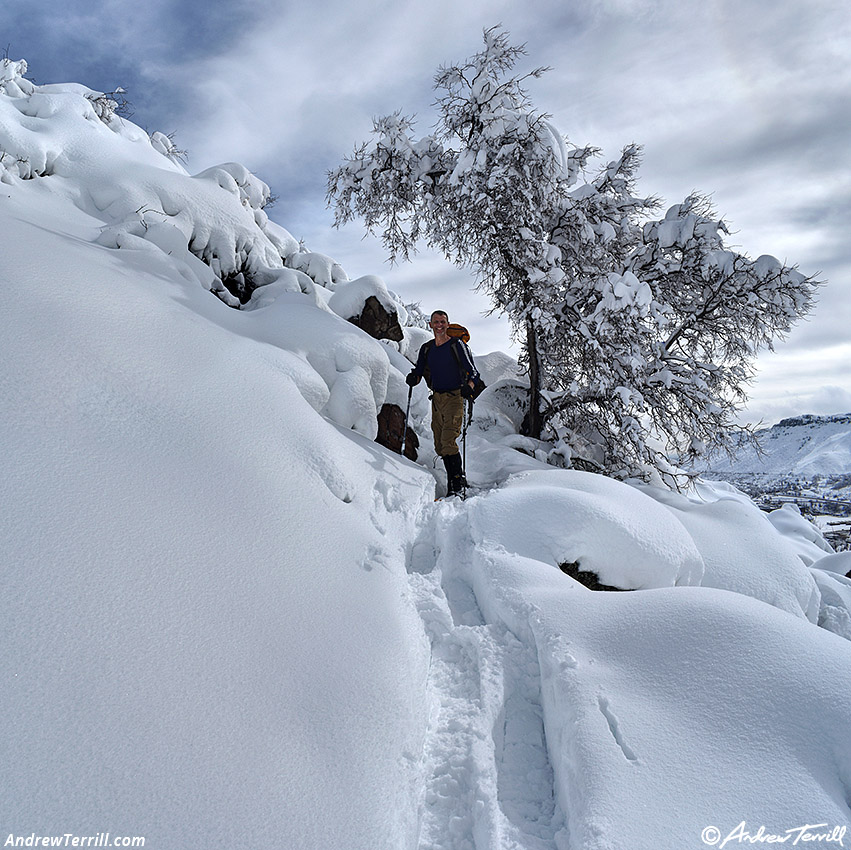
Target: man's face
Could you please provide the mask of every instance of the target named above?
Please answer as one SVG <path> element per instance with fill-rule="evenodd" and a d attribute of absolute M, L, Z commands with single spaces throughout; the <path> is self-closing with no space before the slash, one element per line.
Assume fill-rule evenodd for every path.
<path fill-rule="evenodd" d="M 448 325 L 448 321 L 447 317 L 441 314 L 435 314 L 431 317 L 430 326 L 436 334 L 441 335 L 445 333 Z"/>

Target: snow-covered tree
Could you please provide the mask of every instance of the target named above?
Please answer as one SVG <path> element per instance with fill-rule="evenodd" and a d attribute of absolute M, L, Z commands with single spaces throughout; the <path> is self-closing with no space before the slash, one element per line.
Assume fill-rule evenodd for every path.
<path fill-rule="evenodd" d="M 629 144 L 616 159 L 589 176 L 589 161 L 600 152 L 595 148 L 570 146 L 531 103 L 524 84 L 547 70 L 539 67 L 523 75 L 510 73 L 526 49 L 510 44 L 507 33 L 498 27 L 484 31 L 484 49 L 462 63 L 440 69 L 435 78 L 438 118 L 433 134 L 416 139 L 412 121 L 400 112 L 375 120 L 373 140 L 360 145 L 328 179 L 328 199 L 335 209 L 337 226 L 359 217 L 371 233 L 379 232 L 392 261 L 408 260 L 421 240 L 458 264 L 475 270 L 478 285 L 509 318 L 531 383 L 524 433 L 558 443 L 556 455 L 581 460 L 609 473 L 626 476 L 668 469 L 666 454 L 698 453 L 729 445 L 732 422 L 743 402 L 754 354 L 788 330 L 810 307 L 817 282 L 769 257 L 754 261 L 725 247 L 726 228 L 699 195 L 671 208 L 661 221 L 646 221 L 659 202 L 636 194 L 635 183 L 641 148 Z"/>
<path fill-rule="evenodd" d="M 458 264 L 476 269 L 480 286 L 493 297 L 496 308 L 510 314 L 516 334 L 523 339 L 532 388 L 530 430 L 538 436 L 544 423 L 540 416 L 541 367 L 538 339 L 546 327 L 556 328 L 558 302 L 549 295 L 548 286 L 558 287 L 564 276 L 557 260 L 557 251 L 547 238 L 559 216 L 559 200 L 591 151 L 576 151 L 570 156 L 545 115 L 534 112 L 522 83 L 528 78 L 541 76 L 545 69 L 539 68 L 522 77 L 506 76 L 524 50 L 509 44 L 507 35 L 496 27 L 484 33 L 485 49 L 461 65 L 441 69 L 435 77 L 440 117 L 435 134 L 418 139 L 412 138 L 412 121 L 398 113 L 375 120 L 373 142 L 361 145 L 341 168 L 329 174 L 329 198 L 335 202 L 338 225 L 360 216 L 371 233 L 380 228 L 391 260 L 408 259 L 421 238 Z"/>

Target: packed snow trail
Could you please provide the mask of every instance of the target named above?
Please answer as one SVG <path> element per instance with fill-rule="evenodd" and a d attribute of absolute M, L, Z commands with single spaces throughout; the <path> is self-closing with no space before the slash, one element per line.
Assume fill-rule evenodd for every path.
<path fill-rule="evenodd" d="M 423 792 L 417 850 L 562 850 L 567 846 L 557 837 L 564 821 L 555 803 L 552 768 L 548 758 L 540 694 L 540 672 L 534 648 L 523 644 L 504 625 L 486 625 L 470 585 L 457 574 L 457 567 L 469 562 L 472 543 L 468 530 L 467 501 L 449 500 L 435 503 L 410 554 L 409 575 L 416 605 L 432 647 L 428 681 L 429 719 L 423 751 Z"/>

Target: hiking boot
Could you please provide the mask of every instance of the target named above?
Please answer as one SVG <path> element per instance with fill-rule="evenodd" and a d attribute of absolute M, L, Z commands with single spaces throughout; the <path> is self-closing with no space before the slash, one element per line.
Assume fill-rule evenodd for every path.
<path fill-rule="evenodd" d="M 444 456 L 443 460 L 447 473 L 447 495 L 453 495 L 462 492 L 468 485 L 464 474 L 462 460 L 460 454 L 453 454 L 455 455 Z"/>

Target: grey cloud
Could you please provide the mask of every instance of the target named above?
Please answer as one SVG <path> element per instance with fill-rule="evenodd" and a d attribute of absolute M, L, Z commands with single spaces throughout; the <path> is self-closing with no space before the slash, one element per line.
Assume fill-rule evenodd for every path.
<path fill-rule="evenodd" d="M 851 175 L 850 173 L 844 185 L 827 185 L 818 203 L 805 201 L 796 206 L 793 211 L 793 223 L 806 227 L 826 228 L 829 234 L 834 247 L 838 249 L 842 245 L 847 245 L 848 240 L 849 222 L 851 222 Z"/>

